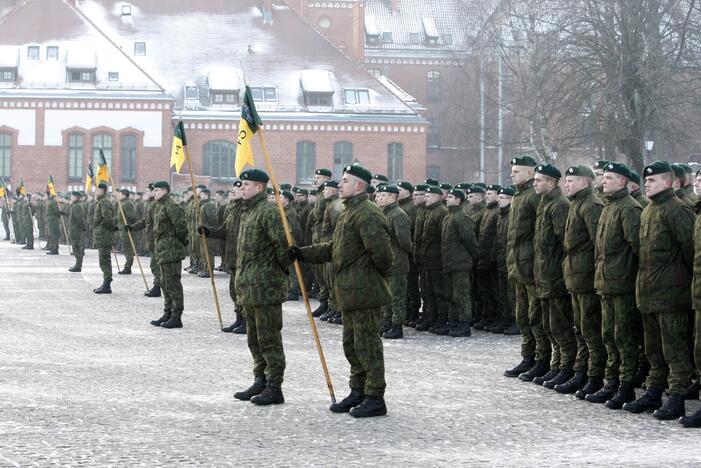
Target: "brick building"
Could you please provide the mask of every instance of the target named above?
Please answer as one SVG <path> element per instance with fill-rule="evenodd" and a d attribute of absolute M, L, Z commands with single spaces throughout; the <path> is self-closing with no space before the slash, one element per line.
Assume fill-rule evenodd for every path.
<path fill-rule="evenodd" d="M 115 185 L 142 189 L 150 180 L 170 178 L 179 189 L 188 184 L 187 178 L 172 174 L 168 166 L 173 123 L 183 118 L 197 180 L 224 187 L 232 178 L 237 128 L 244 85 L 250 85 L 265 127 L 265 135 L 279 180 L 300 184 L 310 184 L 315 167 L 330 167 L 338 175 L 345 164 L 356 160 L 393 178 L 422 179 L 426 173 L 426 124 L 416 100 L 390 81 L 372 76 L 349 55 L 358 53 L 360 42 L 334 45 L 285 4 L 254 0 L 214 1 L 181 0 L 177 2 L 94 0 L 40 0 L 0 1 L 0 178 L 14 186 L 21 176 L 30 191 L 41 191 L 51 173 L 59 190 L 81 188 L 89 162 L 95 160 L 100 147 L 106 153 Z M 361 2 L 348 2 L 359 20 Z M 257 151 L 256 164 L 263 167 L 262 153 Z"/>

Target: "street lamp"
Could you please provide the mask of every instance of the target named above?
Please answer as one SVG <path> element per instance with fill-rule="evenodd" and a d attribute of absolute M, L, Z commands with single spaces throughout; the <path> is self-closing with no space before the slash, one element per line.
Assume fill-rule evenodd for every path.
<path fill-rule="evenodd" d="M 646 140 L 645 142 L 645 146 L 648 158 L 648 163 L 650 162 L 652 154 L 652 152 L 655 142 L 654 140 Z"/>

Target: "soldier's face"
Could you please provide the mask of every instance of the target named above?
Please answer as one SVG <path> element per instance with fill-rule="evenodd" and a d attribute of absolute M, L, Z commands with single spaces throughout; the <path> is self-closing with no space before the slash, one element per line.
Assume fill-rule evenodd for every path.
<path fill-rule="evenodd" d="M 168 190 L 164 188 L 155 188 L 153 194 L 154 192 L 154 198 L 157 200 L 159 200 L 163 198 L 168 192 Z"/>
<path fill-rule="evenodd" d="M 323 193 L 324 198 L 327 199 L 331 198 L 334 196 L 338 194 L 338 189 L 331 187 L 325 187 Z"/>
<path fill-rule="evenodd" d="M 408 198 L 411 194 L 411 193 L 409 190 L 399 187 L 399 194 L 398 199 L 401 200 Z"/>
<path fill-rule="evenodd" d="M 648 197 L 652 197 L 657 194 L 672 187 L 672 182 L 674 178 L 672 173 L 665 173 L 661 174 L 658 174 L 646 177 L 645 180 L 645 192 Z"/>
<path fill-rule="evenodd" d="M 594 181 L 594 186 L 596 189 L 600 189 L 603 187 L 604 173 L 603 169 L 594 169 L 595 178 Z"/>
<path fill-rule="evenodd" d="M 446 197 L 446 202 L 447 206 L 456 206 L 460 205 L 461 201 L 460 198 L 456 197 L 455 195 L 449 194 Z"/>
<path fill-rule="evenodd" d="M 395 194 L 393 194 L 385 192 L 380 192 L 382 193 L 377 193 L 376 196 L 375 200 L 378 206 L 383 207 L 387 206 L 394 202 L 395 200 Z"/>
<path fill-rule="evenodd" d="M 553 179 L 549 177 L 542 174 L 536 173 L 534 180 L 534 191 L 538 194 L 545 194 L 549 192 L 554 188 Z"/>
<path fill-rule="evenodd" d="M 532 177 L 533 169 L 526 166 L 522 166 L 514 165 L 511 169 L 511 178 L 514 185 L 519 185 L 531 179 Z"/>
<path fill-rule="evenodd" d="M 498 192 L 493 190 L 487 190 L 486 193 L 485 198 L 487 203 L 490 204 L 496 202 L 498 198 Z"/>
<path fill-rule="evenodd" d="M 241 187 L 243 199 L 247 200 L 251 199 L 260 193 L 265 189 L 265 185 L 261 183 L 246 180 L 242 182 L 242 187 Z"/>
<path fill-rule="evenodd" d="M 697 196 L 701 196 L 701 175 L 697 175 L 694 180 L 693 189 L 694 187 L 694 192 Z"/>
<path fill-rule="evenodd" d="M 471 205 L 475 205 L 480 203 L 484 198 L 484 195 L 480 193 L 471 193 L 467 195 L 467 197 L 468 203 Z"/>
<path fill-rule="evenodd" d="M 302 193 L 298 193 L 296 194 L 295 195 L 295 201 L 299 203 L 302 203 L 307 201 L 307 195 L 301 194 Z"/>
<path fill-rule="evenodd" d="M 347 199 L 364 192 L 366 187 L 362 180 L 352 175 L 345 173 L 342 178 L 339 184 L 339 196 L 342 198 Z"/>
<path fill-rule="evenodd" d="M 611 172 L 605 172 L 603 175 L 602 184 L 602 188 L 604 193 L 610 194 L 615 193 L 627 186 L 627 179 L 619 174 Z"/>
<path fill-rule="evenodd" d="M 319 188 L 323 183 L 330 179 L 329 177 L 317 174 L 315 174 L 314 179 L 314 183 L 315 187 Z"/>
<path fill-rule="evenodd" d="M 511 204 L 513 196 L 502 194 L 498 196 L 498 204 L 499 208 L 503 208 L 508 206 Z"/>
<path fill-rule="evenodd" d="M 79 197 L 72 195 L 71 198 L 71 202 L 72 204 L 77 203 L 80 199 Z"/>
<path fill-rule="evenodd" d="M 242 198 L 242 192 L 241 187 L 234 187 L 230 193 L 230 194 L 233 198 L 233 199 L 237 200 Z"/>
<path fill-rule="evenodd" d="M 565 183 L 564 185 L 565 191 L 568 196 L 573 196 L 580 191 L 589 186 L 584 177 L 576 176 L 567 176 L 565 179 Z"/>
<path fill-rule="evenodd" d="M 311 203 L 315 203 L 317 199 L 317 196 L 315 195 L 309 195 L 308 200 Z"/>
<path fill-rule="evenodd" d="M 425 192 L 414 192 L 413 197 L 414 202 L 419 205 L 424 204 L 425 202 Z"/>
<path fill-rule="evenodd" d="M 426 193 L 425 196 L 426 206 L 431 206 L 441 201 L 442 199 L 442 194 L 430 193 Z"/>
<path fill-rule="evenodd" d="M 106 190 L 101 188 L 98 188 L 97 191 L 98 196 L 104 195 L 106 192 Z"/>
<path fill-rule="evenodd" d="M 629 181 L 627 185 L 629 192 L 633 193 L 640 189 L 640 186 L 636 183 L 632 181 Z"/>
<path fill-rule="evenodd" d="M 682 181 L 681 179 L 677 177 L 673 177 L 672 182 L 672 186 L 674 189 L 675 190 L 679 190 L 682 186 Z"/>

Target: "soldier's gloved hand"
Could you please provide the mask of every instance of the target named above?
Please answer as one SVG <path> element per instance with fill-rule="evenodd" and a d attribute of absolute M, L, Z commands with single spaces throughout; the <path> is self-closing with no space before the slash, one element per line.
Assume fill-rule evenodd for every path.
<path fill-rule="evenodd" d="M 300 261 L 304 261 L 303 254 L 300 248 L 295 245 L 294 245 L 290 247 L 289 247 L 287 251 L 290 261 L 294 262 L 295 260 Z"/>
<path fill-rule="evenodd" d="M 125 230 L 128 231 L 132 231 L 133 227 L 131 224 L 126 224 L 125 226 Z"/>
<path fill-rule="evenodd" d="M 198 234 L 202 235 L 209 236 L 210 231 L 209 230 L 206 226 L 200 225 L 197 229 Z"/>

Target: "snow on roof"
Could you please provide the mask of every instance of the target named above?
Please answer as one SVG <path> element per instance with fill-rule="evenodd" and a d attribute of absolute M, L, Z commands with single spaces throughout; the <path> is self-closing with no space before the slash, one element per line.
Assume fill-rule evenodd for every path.
<path fill-rule="evenodd" d="M 15 46 L 0 46 L 0 68 L 17 68 L 19 61 L 19 48 Z"/>
<path fill-rule="evenodd" d="M 66 52 L 66 68 L 71 69 L 93 69 L 97 68 L 97 62 L 95 50 L 81 45 L 80 47 L 74 47 Z"/>
<path fill-rule="evenodd" d="M 209 71 L 207 77 L 209 88 L 213 90 L 230 91 L 236 91 L 242 88 L 242 75 L 239 69 L 231 67 L 218 66 L 214 65 Z"/>
<path fill-rule="evenodd" d="M 303 70 L 300 74 L 300 79 L 302 87 L 305 92 L 318 93 L 333 93 L 334 89 L 331 80 L 331 75 L 329 71 L 315 70 Z"/>

